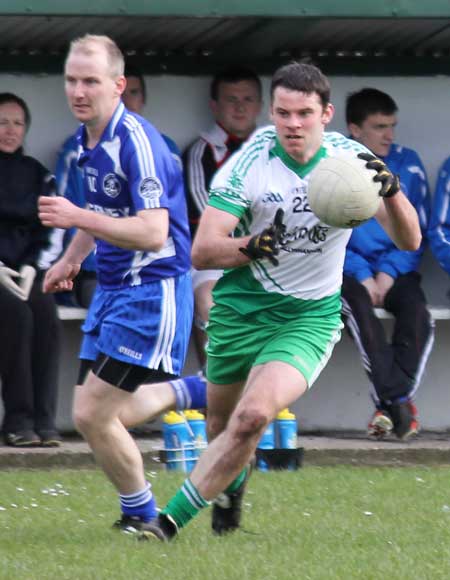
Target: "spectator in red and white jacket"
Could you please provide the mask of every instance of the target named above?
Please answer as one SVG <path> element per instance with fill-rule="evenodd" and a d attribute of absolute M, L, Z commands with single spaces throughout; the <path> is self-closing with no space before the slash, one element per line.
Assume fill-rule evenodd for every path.
<path fill-rule="evenodd" d="M 237 66 L 225 69 L 214 76 L 210 88 L 210 108 L 215 120 L 214 126 L 202 133 L 185 151 L 183 158 L 191 233 L 194 236 L 200 217 L 207 204 L 209 196 L 209 188 L 212 178 L 219 167 L 236 151 L 255 129 L 262 105 L 262 88 L 260 79 L 252 70 L 245 67 Z M 195 301 L 195 309 L 194 328 L 198 358 L 201 366 L 205 364 L 204 346 L 206 339 L 204 328 L 212 302 L 212 291 L 216 282 L 222 274 L 222 270 L 193 270 L 193 282 Z"/>

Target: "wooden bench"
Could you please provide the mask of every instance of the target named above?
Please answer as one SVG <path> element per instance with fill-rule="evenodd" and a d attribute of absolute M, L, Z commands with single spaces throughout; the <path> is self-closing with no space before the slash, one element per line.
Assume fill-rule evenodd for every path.
<path fill-rule="evenodd" d="M 84 320 L 87 314 L 87 310 L 83 308 L 67 306 L 59 306 L 57 307 L 59 319 L 63 321 L 68 320 Z"/>
<path fill-rule="evenodd" d="M 310 393 L 292 405 L 292 409 L 297 415 L 300 432 L 329 431 L 365 431 L 372 406 L 369 397 L 368 380 L 363 370 L 358 352 L 345 331 L 328 364 Z M 450 429 L 450 391 L 448 387 L 450 372 L 448 357 L 450 350 L 450 325 L 439 322 L 436 329 L 436 341 L 418 395 L 418 405 L 423 428 L 444 431 Z M 58 408 L 58 426 L 64 431 L 74 430 L 71 414 L 73 387 L 76 382 L 78 370 L 78 352 L 82 334 L 80 326 L 86 315 L 86 310 L 81 308 L 58 306 L 58 313 L 63 325 L 62 352 L 60 371 L 60 392 Z M 184 371 L 186 375 L 193 374 L 199 369 L 194 347 L 191 343 Z M 430 311 L 434 321 L 450 320 L 450 308 L 432 305 Z M 376 315 L 387 324 L 392 324 L 392 315 L 383 309 L 376 308 Z"/>
<path fill-rule="evenodd" d="M 58 313 L 60 320 L 84 320 L 86 316 L 87 310 L 83 308 L 62 306 L 58 306 Z M 450 320 L 450 308 L 442 306 L 430 306 L 429 309 L 433 319 L 435 320 Z M 381 308 L 376 308 L 375 311 L 377 317 L 381 319 L 391 319 L 393 318 L 392 314 Z"/>
<path fill-rule="evenodd" d="M 433 319 L 436 321 L 439 320 L 450 320 L 450 308 L 442 306 L 429 306 L 429 310 Z M 392 314 L 381 308 L 376 308 L 375 311 L 377 317 L 381 319 L 391 319 L 393 318 Z"/>

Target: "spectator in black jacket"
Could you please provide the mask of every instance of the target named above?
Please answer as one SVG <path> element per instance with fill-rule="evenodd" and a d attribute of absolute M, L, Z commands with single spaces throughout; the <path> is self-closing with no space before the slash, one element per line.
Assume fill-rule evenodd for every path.
<path fill-rule="evenodd" d="M 48 446 L 58 446 L 61 438 L 55 428 L 55 420 L 57 397 L 57 377 L 59 353 L 59 324 L 53 296 L 44 294 L 41 289 L 44 270 L 49 264 L 44 262 L 51 254 L 51 241 L 52 231 L 42 225 L 38 218 L 37 207 L 38 196 L 54 194 L 54 178 L 37 160 L 23 154 L 23 142 L 30 123 L 30 114 L 26 103 L 19 97 L 10 93 L 0 93 L 0 337 L 0 373 L 4 411 L 2 431 L 6 445 L 18 447 L 41 445 Z"/>

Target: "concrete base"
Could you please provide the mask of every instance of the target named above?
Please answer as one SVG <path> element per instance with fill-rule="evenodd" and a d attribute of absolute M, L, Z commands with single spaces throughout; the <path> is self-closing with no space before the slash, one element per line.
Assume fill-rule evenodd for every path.
<path fill-rule="evenodd" d="M 450 439 L 429 432 L 407 443 L 401 442 L 394 438 L 381 442 L 368 441 L 362 434 L 348 433 L 319 436 L 300 435 L 297 442 L 303 457 L 302 466 L 306 468 L 310 466 L 333 466 L 337 465 L 366 466 L 433 466 L 450 464 Z M 56 468 L 97 468 L 92 454 L 87 444 L 79 438 L 65 438 L 61 446 L 57 448 L 37 448 L 19 449 L 0 446 L 0 469 L 11 468 L 37 468 L 41 469 Z M 161 436 L 138 438 L 136 441 L 145 461 L 146 469 L 154 470 L 165 469 L 159 458 L 163 443 Z"/>

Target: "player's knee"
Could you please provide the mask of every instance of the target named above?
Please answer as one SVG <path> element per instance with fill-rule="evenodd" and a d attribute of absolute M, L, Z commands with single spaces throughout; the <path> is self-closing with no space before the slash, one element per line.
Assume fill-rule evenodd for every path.
<path fill-rule="evenodd" d="M 269 423 L 270 419 L 264 411 L 255 407 L 253 408 L 243 408 L 238 411 L 233 422 L 234 429 L 234 437 L 240 440 L 244 440 L 255 437 L 259 438 L 268 423 Z"/>
<path fill-rule="evenodd" d="M 85 405 L 75 405 L 72 413 L 73 417 L 73 421 L 74 425 L 78 432 L 83 435 L 87 435 L 95 428 L 95 424 L 98 423 L 98 418 L 95 417 L 95 413 Z"/>

